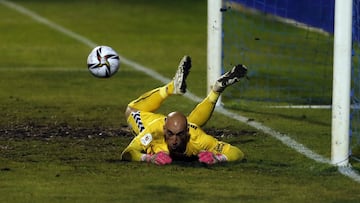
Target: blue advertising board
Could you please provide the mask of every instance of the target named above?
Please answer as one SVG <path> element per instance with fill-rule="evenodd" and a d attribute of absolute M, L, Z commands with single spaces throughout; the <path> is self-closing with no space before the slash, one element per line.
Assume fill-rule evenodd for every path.
<path fill-rule="evenodd" d="M 259 10 L 263 12 L 269 13 L 278 16 L 294 20 L 303 23 L 307 25 L 321 29 L 330 33 L 334 33 L 334 12 L 335 0 L 233 0 L 233 2 L 241 3 L 242 5 Z"/>

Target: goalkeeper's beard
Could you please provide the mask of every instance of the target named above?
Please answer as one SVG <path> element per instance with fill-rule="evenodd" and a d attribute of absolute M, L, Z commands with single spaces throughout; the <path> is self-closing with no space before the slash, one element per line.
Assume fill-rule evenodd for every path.
<path fill-rule="evenodd" d="M 186 149 L 186 144 L 188 143 L 182 142 L 180 145 L 175 148 L 168 146 L 170 153 L 176 153 L 176 154 L 180 153 L 184 153 Z"/>

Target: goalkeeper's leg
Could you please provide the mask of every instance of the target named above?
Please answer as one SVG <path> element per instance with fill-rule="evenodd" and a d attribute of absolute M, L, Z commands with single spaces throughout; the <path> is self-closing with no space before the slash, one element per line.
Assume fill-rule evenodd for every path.
<path fill-rule="evenodd" d="M 197 124 L 198 126 L 202 126 L 206 124 L 206 123 L 210 118 L 214 110 L 217 101 L 220 95 L 225 89 L 227 87 L 237 82 L 242 78 L 246 76 L 247 71 L 247 67 L 239 64 L 235 66 L 229 71 L 224 74 L 216 81 L 207 97 L 195 107 L 188 117 L 189 122 Z"/>
<path fill-rule="evenodd" d="M 188 56 L 184 56 L 180 62 L 176 73 L 172 81 L 164 86 L 154 89 L 143 94 L 138 98 L 134 100 L 129 103 L 125 113 L 126 118 L 128 118 L 131 112 L 141 111 L 148 112 L 153 112 L 157 110 L 165 100 L 169 96 L 175 94 L 184 94 L 186 91 L 186 79 L 189 73 L 191 66 L 191 58 Z"/>

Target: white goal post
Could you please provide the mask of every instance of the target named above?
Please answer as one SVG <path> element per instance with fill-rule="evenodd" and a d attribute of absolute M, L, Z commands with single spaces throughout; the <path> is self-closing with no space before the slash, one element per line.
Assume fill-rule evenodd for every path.
<path fill-rule="evenodd" d="M 333 86 L 332 109 L 332 129 L 331 158 L 332 164 L 339 166 L 344 166 L 348 165 L 349 153 L 350 148 L 349 143 L 350 117 L 350 99 L 351 77 L 351 60 L 352 38 L 352 0 L 336 0 L 335 3 L 334 36 L 334 47 L 333 70 Z"/>
<path fill-rule="evenodd" d="M 217 78 L 221 75 L 222 65 L 222 14 L 221 10 L 222 6 L 222 0 L 208 0 L 207 5 L 208 3 L 207 14 L 208 23 L 207 25 L 208 29 L 207 34 L 207 92 L 209 93 L 211 89 Z M 218 99 L 217 105 L 221 104 L 221 98 Z"/>

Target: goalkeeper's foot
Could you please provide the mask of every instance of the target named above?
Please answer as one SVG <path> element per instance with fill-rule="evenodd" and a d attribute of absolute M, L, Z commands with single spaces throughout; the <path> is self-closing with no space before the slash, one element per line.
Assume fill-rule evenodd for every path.
<path fill-rule="evenodd" d="M 184 94 L 186 91 L 186 79 L 190 71 L 191 67 L 191 60 L 190 56 L 184 56 L 180 62 L 178 68 L 178 69 L 173 79 L 174 85 L 173 95 L 174 94 Z"/>
<path fill-rule="evenodd" d="M 235 66 L 229 71 L 224 74 L 216 81 L 214 86 L 213 89 L 216 92 L 223 92 L 225 88 L 237 82 L 242 78 L 246 76 L 247 72 L 247 68 L 245 65 L 239 64 Z"/>

